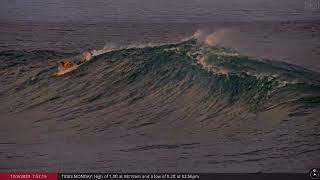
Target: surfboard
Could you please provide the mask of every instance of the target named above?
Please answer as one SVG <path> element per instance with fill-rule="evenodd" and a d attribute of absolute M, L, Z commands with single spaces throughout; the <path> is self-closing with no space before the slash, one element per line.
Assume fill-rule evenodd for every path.
<path fill-rule="evenodd" d="M 56 72 L 51 75 L 55 77 L 61 76 L 65 74 L 73 71 L 83 64 L 85 63 L 83 63 L 79 65 L 74 65 L 73 67 L 65 69 L 59 70 Z"/>
<path fill-rule="evenodd" d="M 57 76 L 61 76 L 65 74 L 69 73 L 75 70 L 80 66 L 88 62 L 93 59 L 94 56 L 92 56 L 92 58 L 88 60 L 84 61 L 80 64 L 76 64 L 75 61 L 67 61 L 70 62 L 74 65 L 69 68 L 59 68 L 60 64 L 59 63 L 57 72 L 53 73 L 52 76 L 57 77 Z"/>

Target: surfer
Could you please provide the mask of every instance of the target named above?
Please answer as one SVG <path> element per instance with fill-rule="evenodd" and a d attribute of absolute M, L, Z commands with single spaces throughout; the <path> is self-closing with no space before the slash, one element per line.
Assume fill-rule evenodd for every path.
<path fill-rule="evenodd" d="M 58 69 L 60 70 L 64 70 L 74 67 L 76 65 L 80 65 L 92 59 L 93 57 L 92 53 L 89 51 L 87 51 L 83 53 L 82 54 L 78 61 L 66 60 L 60 62 L 59 65 Z"/>
<path fill-rule="evenodd" d="M 60 61 L 58 67 L 58 71 L 52 75 L 55 76 L 59 76 L 69 72 L 75 69 L 82 64 L 86 62 L 91 60 L 94 56 L 94 50 L 92 51 L 87 51 L 82 53 L 80 57 L 79 56 L 71 59 L 66 59 L 62 61 Z"/>
<path fill-rule="evenodd" d="M 73 62 L 69 61 L 61 61 L 59 64 L 59 65 L 58 69 L 61 70 L 63 70 L 71 68 L 75 65 Z"/>

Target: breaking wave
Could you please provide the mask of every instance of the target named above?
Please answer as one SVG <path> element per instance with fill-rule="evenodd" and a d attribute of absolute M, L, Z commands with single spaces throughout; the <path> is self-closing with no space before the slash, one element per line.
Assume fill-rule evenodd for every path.
<path fill-rule="evenodd" d="M 157 106 L 172 106 L 172 111 L 184 108 L 195 111 L 213 119 L 223 109 L 241 108 L 241 111 L 249 111 L 255 113 L 272 109 L 285 107 L 306 108 L 320 105 L 320 81 L 319 74 L 297 66 L 285 63 L 247 57 L 222 47 L 208 45 L 195 39 L 190 39 L 179 43 L 140 48 L 132 47 L 101 53 L 97 53 L 93 61 L 75 71 L 60 78 L 51 78 L 49 73 L 55 70 L 54 62 L 58 59 L 72 56 L 73 54 L 48 51 L 34 51 L 30 52 L 18 51 L 9 51 L 1 52 L 1 84 L 5 84 L 0 91 L 2 97 L 7 97 L 14 111 L 20 111 L 41 106 L 48 106 L 49 112 L 57 107 L 51 105 L 56 104 L 61 109 L 75 109 L 82 107 L 83 111 L 88 110 L 101 109 L 121 103 L 125 103 L 129 106 L 133 106 L 151 101 Z M 205 38 L 205 42 L 213 42 Z M 68 105 L 63 102 L 73 102 Z"/>

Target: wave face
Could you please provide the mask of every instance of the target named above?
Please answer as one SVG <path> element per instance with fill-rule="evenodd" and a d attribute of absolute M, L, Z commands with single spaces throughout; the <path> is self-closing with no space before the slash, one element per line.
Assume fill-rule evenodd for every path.
<path fill-rule="evenodd" d="M 320 136 L 314 127 L 319 125 L 318 115 L 320 103 L 320 77 L 318 73 L 291 64 L 248 57 L 218 46 L 209 46 L 193 39 L 179 43 L 150 47 L 121 49 L 98 55 L 91 61 L 72 72 L 61 77 L 50 77 L 56 69 L 56 62 L 60 59 L 76 55 L 71 53 L 62 53 L 50 51 L 5 51 L 0 53 L 0 96 L 1 100 L 0 105 L 1 121 L 5 151 L 0 156 L 2 162 L 1 169 L 8 167 L 19 170 L 39 170 L 42 166 L 46 170 L 77 170 L 90 168 L 94 171 L 105 169 L 118 170 L 130 168 L 134 171 L 152 171 L 156 170 L 177 171 L 215 172 L 298 171 L 305 172 L 310 168 L 319 165 L 320 144 L 314 144 L 314 140 Z M 22 163 L 18 159 L 22 157 L 32 157 Z M 26 147 L 24 152 L 18 151 L 21 146 Z"/>

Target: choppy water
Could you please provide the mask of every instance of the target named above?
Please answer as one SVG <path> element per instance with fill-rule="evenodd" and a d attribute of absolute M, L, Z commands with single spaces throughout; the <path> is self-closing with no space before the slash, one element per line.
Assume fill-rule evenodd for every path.
<path fill-rule="evenodd" d="M 121 1 L 32 1 L 1 1 L 0 14 L 0 171 L 49 171 L 144 172 L 305 172 L 320 165 L 320 136 L 319 132 L 320 80 L 319 45 L 320 39 L 319 13 L 315 1 L 294 1 L 286 2 L 266 1 L 224 2 L 210 1 L 137 1 L 133 2 Z M 72 72 L 61 77 L 50 77 L 57 70 L 57 62 L 62 59 L 76 56 L 86 49 L 100 49 L 104 47 L 113 51 L 95 56 L 93 60 Z M 189 37 L 197 31 L 196 36 Z"/>

